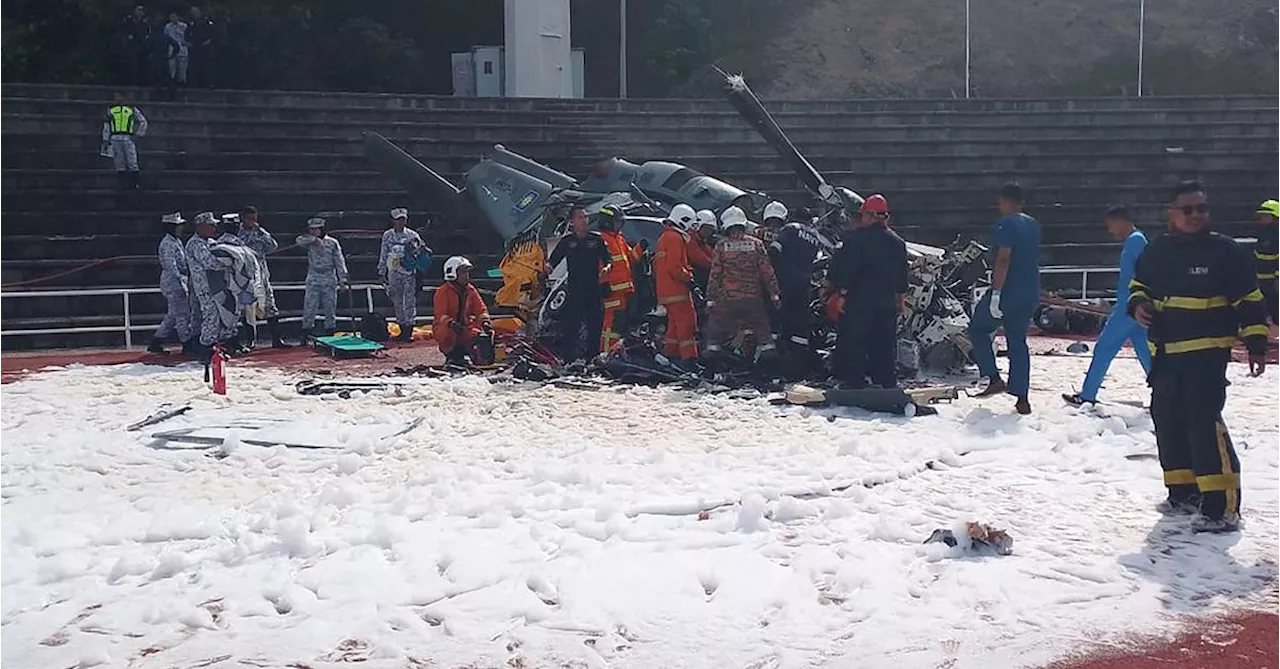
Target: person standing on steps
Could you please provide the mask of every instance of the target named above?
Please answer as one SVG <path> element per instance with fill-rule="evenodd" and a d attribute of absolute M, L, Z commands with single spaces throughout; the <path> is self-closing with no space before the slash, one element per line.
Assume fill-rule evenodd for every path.
<path fill-rule="evenodd" d="M 1145 373 L 1150 373 L 1151 359 L 1147 344 L 1147 330 L 1131 318 L 1126 312 L 1129 293 L 1129 285 L 1138 259 L 1147 245 L 1147 237 L 1134 226 L 1125 207 L 1116 205 L 1107 211 L 1104 221 L 1108 231 L 1115 239 L 1123 241 L 1120 263 L 1120 273 L 1116 288 L 1116 302 L 1094 346 L 1093 356 L 1080 392 L 1072 394 L 1063 394 L 1064 401 L 1075 406 L 1096 402 L 1098 390 L 1115 356 L 1127 341 L 1131 344 Z"/>
<path fill-rule="evenodd" d="M 1168 497 L 1156 508 L 1167 515 L 1194 514 L 1190 527 L 1195 532 L 1233 532 L 1239 529 L 1241 487 L 1239 461 L 1221 415 L 1226 400 L 1227 370 L 1236 341 L 1243 339 L 1247 349 L 1251 376 L 1260 376 L 1266 368 L 1268 330 L 1265 307 L 1248 254 L 1231 238 L 1211 231 L 1206 190 L 1197 182 L 1183 182 L 1173 189 L 1167 214 L 1170 224 L 1167 233 L 1153 241 L 1137 261 L 1127 304 L 1127 313 L 1146 328 L 1153 357 L 1148 383 L 1151 388 L 1151 415 L 1155 428 L 1157 447 Z"/>
<path fill-rule="evenodd" d="M 188 25 L 180 19 L 176 12 L 172 12 L 169 17 L 169 21 L 164 27 L 163 31 L 169 41 L 170 47 L 168 51 L 168 68 L 171 84 L 185 88 L 187 82 L 189 51 L 187 36 Z"/>
<path fill-rule="evenodd" d="M 163 341 L 176 334 L 184 349 L 189 349 L 189 343 L 192 338 L 192 324 L 188 288 L 189 271 L 184 247 L 181 238 L 184 221 L 179 211 L 162 216 L 162 223 L 165 227 L 165 234 L 159 244 L 157 254 L 161 269 L 159 287 L 166 301 L 166 314 L 148 347 L 148 352 L 156 354 L 167 354 Z"/>
<path fill-rule="evenodd" d="M 1026 338 L 1034 312 L 1039 302 L 1039 263 L 1038 256 L 1041 234 L 1038 220 L 1022 212 L 1024 200 L 1022 188 L 1015 183 L 1007 183 L 999 191 L 997 205 L 1000 215 L 991 242 L 995 255 L 991 287 L 975 307 L 969 330 L 970 339 L 973 345 L 973 356 L 981 374 L 988 379 L 987 387 L 974 397 L 988 397 L 1007 392 L 1017 398 L 1015 408 L 1019 414 L 1029 414 L 1031 410 L 1029 399 L 1030 356 Z M 1004 329 L 1009 361 L 1009 380 L 1007 385 L 997 368 L 992 335 L 1000 326 Z"/>
<path fill-rule="evenodd" d="M 571 231 L 558 240 L 544 269 L 548 277 L 562 260 L 566 262 L 568 275 L 565 283 L 566 295 L 559 318 L 562 329 L 561 356 L 566 363 L 580 359 L 580 332 L 585 327 L 587 334 L 587 358 L 594 357 L 599 344 L 603 322 L 603 303 L 601 283 L 610 272 L 611 254 L 599 232 L 589 231 L 589 221 L 585 208 L 575 205 L 569 212 Z"/>
<path fill-rule="evenodd" d="M 263 287 L 263 312 L 267 320 L 273 348 L 287 348 L 291 346 L 283 340 L 279 324 L 279 313 L 270 279 L 270 274 L 267 255 L 278 250 L 278 243 L 269 232 L 260 223 L 258 210 L 253 206 L 246 206 L 240 211 L 241 226 L 238 236 L 245 246 L 255 253 Z"/>
<path fill-rule="evenodd" d="M 189 59 L 190 79 L 192 86 L 200 88 L 212 88 L 215 51 L 215 23 L 197 6 L 191 6 L 189 10 L 190 23 L 185 35 L 189 45 Z"/>
<path fill-rule="evenodd" d="M 1256 212 L 1256 220 L 1259 225 L 1254 253 L 1256 265 L 1256 278 L 1267 308 L 1272 324 L 1280 325 L 1280 293 L 1277 289 L 1278 277 L 1280 277 L 1280 229 L 1276 226 L 1280 218 L 1280 201 L 1272 199 L 1261 203 Z"/>
<path fill-rule="evenodd" d="M 306 250 L 308 255 L 308 267 L 305 281 L 304 304 L 302 323 L 302 338 L 304 342 L 312 336 L 317 315 L 324 316 L 324 334 L 329 335 L 336 331 L 336 312 L 339 287 L 348 283 L 348 272 L 341 246 L 337 240 L 326 235 L 326 220 L 320 217 L 314 217 L 308 220 L 308 233 L 297 237 L 295 243 Z"/>
<path fill-rule="evenodd" d="M 213 344 L 224 339 L 227 334 L 222 324 L 220 308 L 234 310 L 234 305 L 219 305 L 210 280 L 210 274 L 216 272 L 224 273 L 231 268 L 233 263 L 231 259 L 214 255 L 210 248 L 216 232 L 217 222 L 212 212 L 202 212 L 195 217 L 196 233 L 187 241 L 186 252 L 190 274 L 192 322 L 199 325 L 198 343 L 190 348 L 203 360 L 207 361 L 211 357 Z M 219 290 L 218 295 L 227 295 L 227 291 Z"/>
<path fill-rule="evenodd" d="M 411 342 L 416 319 L 417 285 L 417 257 L 423 253 L 430 254 L 419 234 L 407 226 L 407 208 L 395 208 L 390 211 L 392 227 L 383 233 L 378 264 L 379 276 L 391 300 L 400 332 L 396 341 Z"/>
<path fill-rule="evenodd" d="M 115 92 L 113 96 L 113 103 L 107 110 L 102 128 L 103 154 L 111 157 L 120 188 L 124 190 L 140 190 L 139 165 L 134 137 L 145 137 L 148 127 L 147 119 L 137 107 L 127 103 L 124 92 Z"/>

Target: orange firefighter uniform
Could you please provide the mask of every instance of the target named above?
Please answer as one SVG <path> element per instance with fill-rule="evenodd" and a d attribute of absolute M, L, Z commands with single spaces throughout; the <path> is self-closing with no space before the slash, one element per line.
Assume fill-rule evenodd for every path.
<path fill-rule="evenodd" d="M 455 281 L 446 281 L 435 290 L 434 297 L 433 324 L 433 335 L 442 353 L 447 355 L 460 346 L 465 349 L 466 354 L 474 355 L 472 348 L 475 337 L 483 331 L 483 326 L 490 322 L 490 315 L 479 293 L 473 284 L 468 283 L 465 287 L 460 287 Z"/>
<path fill-rule="evenodd" d="M 632 276 L 631 263 L 639 258 L 643 252 L 640 246 L 631 247 L 620 232 L 609 230 L 602 230 L 600 234 L 604 241 L 611 259 L 608 273 L 602 278 L 602 283 L 607 285 L 606 297 L 603 303 L 604 310 L 600 343 L 600 352 L 607 353 L 622 338 L 614 329 L 615 320 L 622 320 L 618 317 L 625 313 L 629 296 L 636 292 Z"/>
<path fill-rule="evenodd" d="M 667 327 L 664 345 L 664 356 L 686 360 L 695 360 L 698 354 L 696 339 L 696 313 L 690 295 L 690 287 L 693 277 L 686 238 L 675 226 L 668 224 L 659 238 L 653 263 L 658 303 L 664 306 L 667 314 Z"/>
<path fill-rule="evenodd" d="M 709 271 L 713 262 L 713 249 L 700 234 L 695 232 L 690 235 L 687 245 L 687 252 L 689 261 L 692 267 L 704 271 Z"/>

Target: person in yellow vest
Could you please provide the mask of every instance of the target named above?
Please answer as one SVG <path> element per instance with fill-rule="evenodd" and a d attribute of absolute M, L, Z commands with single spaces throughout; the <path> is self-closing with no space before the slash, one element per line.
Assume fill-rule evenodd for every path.
<path fill-rule="evenodd" d="M 608 353 L 620 340 L 625 328 L 626 313 L 629 297 L 635 293 L 631 263 L 639 259 L 648 243 L 643 241 L 635 247 L 630 246 L 621 232 L 621 228 L 626 219 L 622 209 L 607 206 L 601 209 L 600 232 L 611 259 L 609 270 L 602 279 L 602 292 L 605 296 L 600 348 L 600 353 Z"/>
<path fill-rule="evenodd" d="M 1256 268 L 1256 278 L 1271 320 L 1273 324 L 1280 324 L 1280 314 L 1278 302 L 1280 295 L 1277 290 L 1278 268 L 1280 268 L 1280 229 L 1276 226 L 1280 218 L 1280 201 L 1270 199 L 1261 203 L 1256 212 L 1256 220 L 1259 226 L 1254 252 Z"/>
<path fill-rule="evenodd" d="M 148 126 L 146 118 L 137 107 L 127 104 L 124 94 L 116 91 L 113 96 L 113 103 L 107 110 L 102 129 L 103 154 L 112 158 L 115 170 L 121 188 L 127 190 L 140 188 L 138 159 L 134 138 L 145 136 Z"/>

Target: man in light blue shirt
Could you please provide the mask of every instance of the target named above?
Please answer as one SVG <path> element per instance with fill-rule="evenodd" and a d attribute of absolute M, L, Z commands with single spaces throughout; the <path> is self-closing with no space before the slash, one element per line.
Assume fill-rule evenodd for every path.
<path fill-rule="evenodd" d="M 1080 392 L 1072 394 L 1063 394 L 1064 400 L 1073 405 L 1096 402 L 1097 393 L 1112 361 L 1126 341 L 1130 342 L 1144 371 L 1149 373 L 1151 365 L 1151 354 L 1147 344 L 1147 330 L 1126 313 L 1130 281 L 1133 277 L 1137 261 L 1147 245 L 1147 237 L 1134 226 L 1126 208 L 1117 206 L 1109 209 L 1104 220 L 1109 233 L 1116 239 L 1124 241 L 1120 261 L 1120 273 L 1116 288 L 1116 302 L 1094 346 L 1093 356 Z"/>
<path fill-rule="evenodd" d="M 1002 393 L 1012 394 L 1016 399 L 1015 409 L 1020 414 L 1030 414 L 1029 393 L 1030 356 L 1026 338 L 1039 298 L 1039 271 L 1038 256 L 1041 234 L 1038 220 L 1022 212 L 1024 200 L 1022 188 L 1017 183 L 1009 183 L 1000 188 L 996 206 L 1001 214 L 991 240 L 995 256 L 992 272 L 992 285 L 974 308 L 969 330 L 973 359 L 977 363 L 980 374 L 988 379 L 988 386 L 974 397 L 987 397 Z M 993 333 L 1003 327 L 1008 352 L 1009 380 L 1007 384 L 1001 377 L 997 366 L 993 344 Z"/>

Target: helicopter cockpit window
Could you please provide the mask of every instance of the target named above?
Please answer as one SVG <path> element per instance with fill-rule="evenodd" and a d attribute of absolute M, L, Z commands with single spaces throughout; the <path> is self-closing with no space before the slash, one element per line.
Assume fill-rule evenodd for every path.
<path fill-rule="evenodd" d="M 672 191 L 676 191 L 682 186 L 690 180 L 701 175 L 697 172 L 689 168 L 682 167 L 671 174 L 662 184 L 662 188 Z"/>

